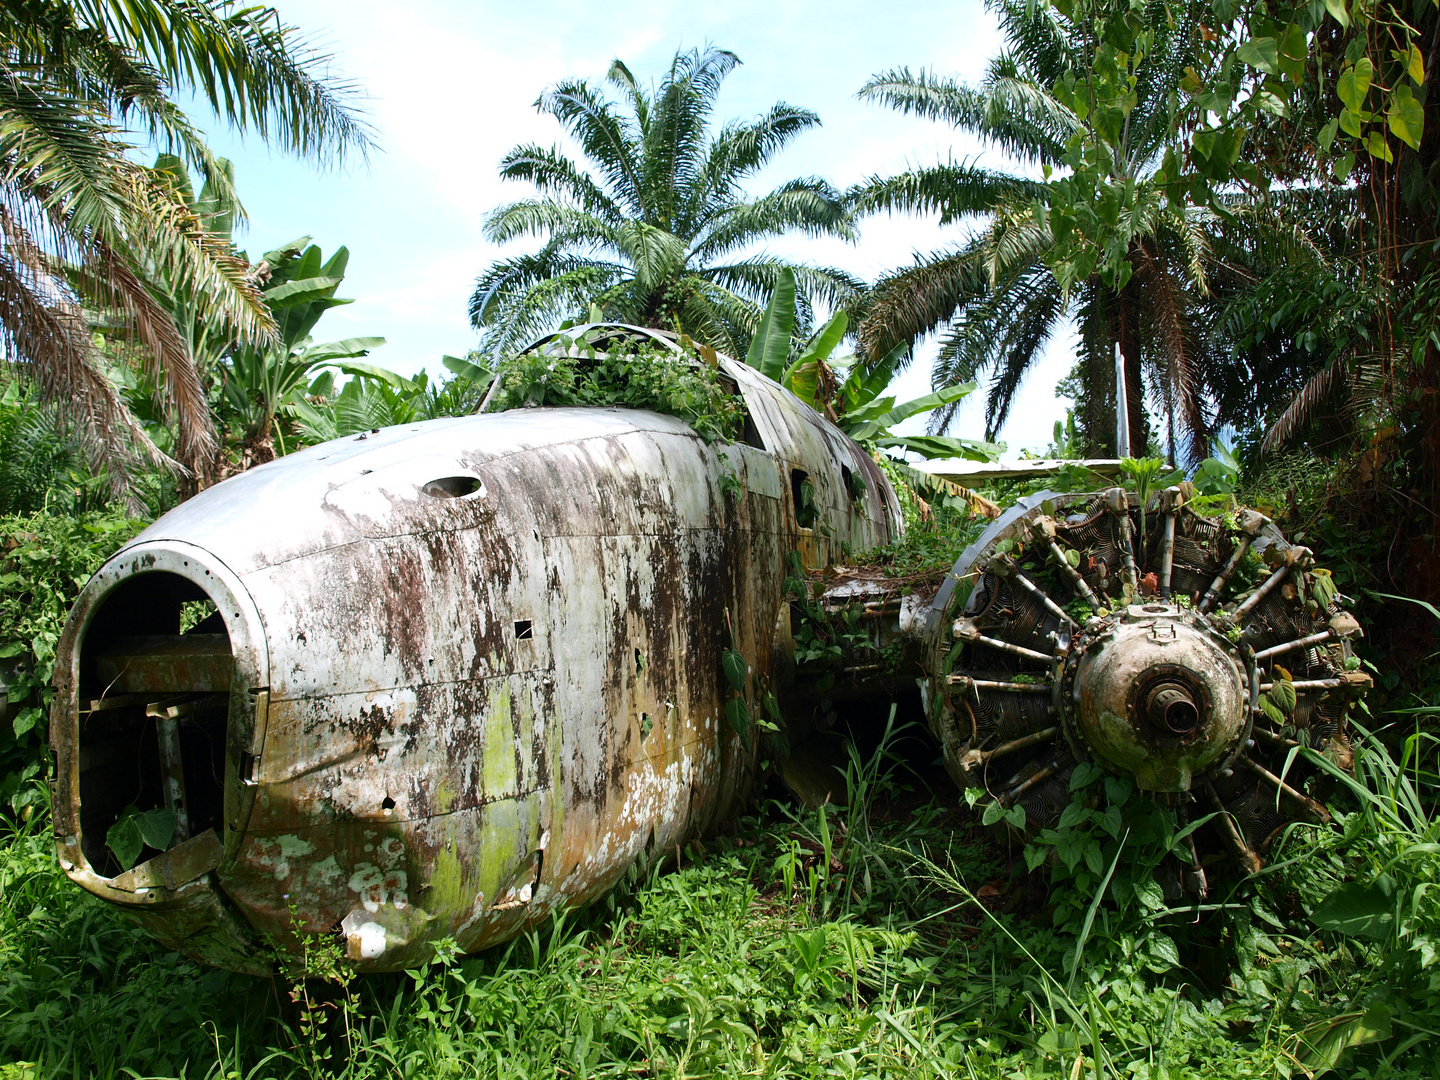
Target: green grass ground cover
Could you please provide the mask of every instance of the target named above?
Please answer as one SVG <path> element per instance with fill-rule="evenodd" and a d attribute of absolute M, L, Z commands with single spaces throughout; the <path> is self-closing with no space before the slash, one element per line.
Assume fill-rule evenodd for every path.
<path fill-rule="evenodd" d="M 350 980 L 322 948 L 310 962 L 311 977 L 259 979 L 210 970 L 174 955 L 63 878 L 43 825 L 20 826 L 0 843 L 0 1062 L 0 1077 L 263 1077 L 880 1076 L 1181 1078 L 1307 1076 L 1335 1067 L 1346 1077 L 1436 1076 L 1433 978 L 1403 941 L 1320 933 L 1305 923 L 1305 906 L 1386 852 L 1359 804 L 1335 831 L 1294 833 L 1276 872 L 1256 882 L 1223 884 L 1206 910 L 1158 908 L 1126 917 L 1107 903 L 1092 905 L 1089 934 L 1077 934 L 1043 884 L 1000 841 L 909 776 L 874 769 L 851 807 L 800 814 L 774 801 L 732 833 L 682 852 L 681 864 L 642 868 L 594 911 L 574 914 L 480 957 L 457 957 L 445 948 L 428 969 Z"/>

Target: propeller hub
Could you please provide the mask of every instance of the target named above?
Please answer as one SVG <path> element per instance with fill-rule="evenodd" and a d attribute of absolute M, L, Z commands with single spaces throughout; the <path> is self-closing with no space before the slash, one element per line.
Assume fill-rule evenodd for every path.
<path fill-rule="evenodd" d="M 1115 772 L 1133 775 L 1140 789 L 1161 792 L 1188 791 L 1194 776 L 1216 764 L 1233 750 L 1246 731 L 1243 667 L 1234 646 L 1195 611 L 1168 603 L 1133 604 L 1108 617 L 1093 620 L 1073 641 L 1066 663 L 1064 705 L 1066 732 L 1078 750 Z"/>

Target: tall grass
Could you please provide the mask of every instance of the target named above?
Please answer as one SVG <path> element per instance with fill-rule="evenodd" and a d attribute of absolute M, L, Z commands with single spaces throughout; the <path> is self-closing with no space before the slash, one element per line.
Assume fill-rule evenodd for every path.
<path fill-rule="evenodd" d="M 1357 779 L 1336 776 L 1337 830 L 1293 829 L 1271 871 L 1258 881 L 1233 878 L 1209 906 L 1125 915 L 1100 891 L 1089 901 L 1082 939 L 1050 927 L 1052 907 L 1019 857 L 951 811 L 931 804 L 903 817 L 880 805 L 897 789 L 891 741 L 850 763 L 850 805 L 798 815 L 771 804 L 732 837 L 692 848 L 681 867 L 650 868 L 608 908 L 570 915 L 477 958 L 458 957 L 445 942 L 428 968 L 390 976 L 354 978 L 322 956 L 310 965 L 319 978 L 257 979 L 208 970 L 173 955 L 62 878 L 42 824 L 8 826 L 0 847 L 0 1077 L 370 1078 L 623 1076 L 1160 1078 L 1440 1076 L 1434 980 L 1436 828 L 1431 806 L 1434 743 L 1415 735 L 1397 757 L 1372 737 L 1357 752 Z"/>

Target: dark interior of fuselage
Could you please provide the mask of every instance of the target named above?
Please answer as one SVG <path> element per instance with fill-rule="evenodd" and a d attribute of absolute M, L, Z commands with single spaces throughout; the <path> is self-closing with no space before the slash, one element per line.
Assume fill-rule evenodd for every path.
<path fill-rule="evenodd" d="M 121 831 L 145 834 L 137 864 L 209 829 L 222 836 L 226 736 L 234 662 L 224 620 L 203 588 L 178 575 L 155 571 L 126 579 L 102 601 L 85 633 L 80 652 L 79 689 L 79 792 L 83 853 L 94 871 L 109 878 L 127 869 L 114 848 L 129 854 L 120 836 L 112 847 L 106 840 L 121 818 L 140 817 L 145 825 Z"/>

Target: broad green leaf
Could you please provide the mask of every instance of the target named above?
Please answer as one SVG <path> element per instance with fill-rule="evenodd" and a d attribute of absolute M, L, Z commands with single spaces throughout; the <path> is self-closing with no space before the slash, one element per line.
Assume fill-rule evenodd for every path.
<path fill-rule="evenodd" d="M 1280 39 L 1278 49 L 1278 63 L 1282 72 L 1298 82 L 1298 76 L 1303 73 L 1309 50 L 1307 36 L 1299 23 L 1292 23 Z"/>
<path fill-rule="evenodd" d="M 458 376 L 480 385 L 487 385 L 494 377 L 494 373 L 489 369 L 464 359 L 446 355 L 442 359 L 442 364 L 453 373 Z"/>
<path fill-rule="evenodd" d="M 1335 1068 L 1345 1050 L 1352 1046 L 1385 1040 L 1391 1037 L 1390 1010 L 1384 1003 L 1376 1003 L 1364 1012 L 1352 1011 L 1328 1016 L 1305 1027 L 1295 1037 L 1295 1059 L 1309 1076 L 1320 1076 Z"/>
<path fill-rule="evenodd" d="M 386 384 L 398 390 L 405 391 L 412 391 L 417 388 L 413 382 L 388 369 L 374 365 L 350 362 L 337 365 L 343 373 L 364 378 L 369 378 Z"/>
<path fill-rule="evenodd" d="M 746 364 L 778 382 L 783 376 L 788 356 L 794 321 L 796 285 L 793 271 L 786 267 L 779 274 L 774 291 L 756 328 L 746 359 Z"/>
<path fill-rule="evenodd" d="M 1354 166 L 1355 156 L 1353 152 L 1348 152 L 1334 161 L 1333 171 L 1337 180 L 1342 182 L 1347 179 Z"/>
<path fill-rule="evenodd" d="M 814 337 L 795 362 L 787 368 L 779 382 L 808 404 L 818 409 L 821 405 L 817 397 L 822 365 L 826 364 L 831 353 L 842 339 L 848 324 L 848 317 L 844 311 L 836 313 Z"/>
<path fill-rule="evenodd" d="M 732 649 L 726 649 L 722 654 L 722 669 L 728 682 L 735 691 L 743 693 L 746 685 L 748 665 L 743 655 L 739 651 Z"/>
<path fill-rule="evenodd" d="M 1361 123 L 1357 114 L 1348 109 L 1342 109 L 1338 117 L 1334 122 L 1348 135 L 1355 138 L 1360 138 L 1362 133 Z"/>
<path fill-rule="evenodd" d="M 1349 22 L 1349 18 L 1346 6 L 1346 0 L 1324 0 L 1325 8 L 1336 20 L 1344 28 L 1348 28 Z"/>
<path fill-rule="evenodd" d="M 1419 148 L 1424 126 L 1424 111 L 1422 105 L 1413 96 L 1408 87 L 1402 84 L 1393 91 L 1387 115 L 1387 123 L 1390 130 L 1398 138 L 1413 149 Z"/>
<path fill-rule="evenodd" d="M 14 733 L 17 738 L 24 735 L 36 726 L 44 712 L 38 707 L 29 707 L 19 711 L 12 723 Z"/>
<path fill-rule="evenodd" d="M 131 868 L 146 845 L 159 851 L 166 851 L 174 838 L 176 821 L 174 812 L 167 808 L 153 808 L 143 812 L 132 805 L 125 807 L 116 823 L 107 831 L 106 843 L 125 871 Z"/>
<path fill-rule="evenodd" d="M 1007 824 L 1017 829 L 1023 829 L 1026 824 L 1026 812 L 1023 805 L 1015 804 L 1004 816 Z"/>
<path fill-rule="evenodd" d="M 1149 911 L 1154 911 L 1164 909 L 1166 905 L 1162 888 L 1153 878 L 1147 875 L 1134 884 L 1135 895 L 1142 907 Z"/>
<path fill-rule="evenodd" d="M 1366 148 L 1372 157 L 1391 163 L 1393 162 L 1393 154 L 1389 147 L 1387 142 L 1382 133 L 1373 129 L 1367 136 Z"/>
<path fill-rule="evenodd" d="M 992 800 L 986 806 L 982 815 L 982 824 L 987 826 L 995 824 L 1004 818 L 1007 810 L 997 801 Z"/>
<path fill-rule="evenodd" d="M 1370 884 L 1352 883 L 1340 886 L 1315 908 L 1310 920 L 1319 928 L 1348 936 L 1385 940 L 1393 934 L 1395 907 L 1395 881 L 1388 875 L 1383 874 Z"/>
<path fill-rule="evenodd" d="M 268 306 L 274 308 L 283 307 L 318 299 L 329 298 L 343 279 L 339 277 L 315 277 L 281 283 L 265 291 L 263 295 Z"/>
<path fill-rule="evenodd" d="M 139 814 L 136 818 L 141 836 L 145 843 L 156 850 L 163 851 L 168 849 L 174 836 L 176 821 L 174 812 L 167 808 L 154 808 Z"/>
<path fill-rule="evenodd" d="M 726 704 L 725 709 L 727 720 L 733 729 L 741 736 L 742 742 L 746 750 L 750 749 L 750 733 L 752 725 L 751 715 L 746 701 L 742 698 L 737 697 L 730 700 Z"/>
<path fill-rule="evenodd" d="M 912 451 L 928 459 L 950 459 L 955 458 L 983 462 L 993 462 L 998 460 L 1000 452 L 995 444 L 946 436 L 922 436 L 890 436 L 876 440 L 875 445 L 882 447 L 901 447 Z"/>
<path fill-rule="evenodd" d="M 871 404 L 886 388 L 909 351 L 909 343 L 900 343 L 870 368 L 858 363 L 853 366 L 841 387 L 838 397 L 847 415 L 852 415 L 855 411 Z"/>
<path fill-rule="evenodd" d="M 1297 695 L 1293 683 L 1287 679 L 1279 679 L 1274 682 L 1272 688 L 1268 693 L 1270 698 L 1280 708 L 1282 712 L 1288 715 L 1293 713 L 1297 702 Z"/>
<path fill-rule="evenodd" d="M 1405 63 L 1407 74 L 1416 85 L 1423 85 L 1425 77 L 1424 64 L 1424 57 L 1418 46 L 1412 43 L 1406 53 L 1399 54 L 1399 58 Z"/>
<path fill-rule="evenodd" d="M 827 361 L 831 353 L 843 338 L 848 326 L 848 315 L 843 311 L 839 311 L 821 328 L 801 354 L 796 363 L 816 361 Z"/>
<path fill-rule="evenodd" d="M 1085 788 L 1104 775 L 1104 771 L 1100 766 L 1088 761 L 1081 761 L 1073 769 L 1069 783 L 1069 790 L 1073 792 Z"/>
<path fill-rule="evenodd" d="M 1145 950 L 1148 958 L 1147 965 L 1157 972 L 1169 970 L 1180 966 L 1180 958 L 1177 946 L 1171 936 L 1153 930 L 1147 936 L 1145 943 Z"/>
<path fill-rule="evenodd" d="M 1263 714 L 1274 723 L 1283 726 L 1287 721 L 1287 716 L 1267 693 L 1261 693 L 1257 702 Z"/>
<path fill-rule="evenodd" d="M 1367 57 L 1362 57 L 1353 67 L 1342 73 L 1337 82 L 1337 93 L 1341 100 L 1351 112 L 1358 113 L 1363 110 L 1364 102 L 1373 78 L 1373 65 Z"/>
<path fill-rule="evenodd" d="M 122 816 L 106 833 L 106 844 L 115 856 L 123 871 L 132 868 L 144 845 L 138 824 L 134 816 Z"/>
<path fill-rule="evenodd" d="M 1238 47 L 1235 54 L 1239 60 L 1268 74 L 1275 74 L 1279 73 L 1278 60 L 1278 43 L 1274 37 L 1260 37 L 1247 42 Z"/>

